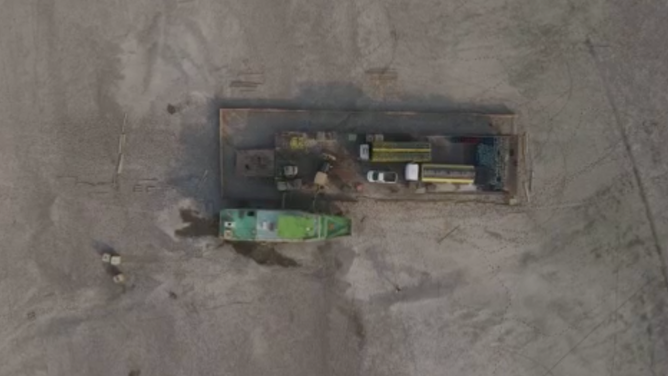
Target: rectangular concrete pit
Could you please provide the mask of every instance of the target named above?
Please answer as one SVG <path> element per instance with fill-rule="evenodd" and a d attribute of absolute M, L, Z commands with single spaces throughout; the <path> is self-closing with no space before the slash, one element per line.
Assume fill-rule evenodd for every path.
<path fill-rule="evenodd" d="M 274 180 L 265 174 L 261 177 L 238 173 L 238 159 L 253 149 L 276 149 L 275 161 L 277 169 L 284 165 L 298 165 L 303 186 L 299 193 L 308 196 L 313 194 L 313 177 L 319 168 L 323 151 L 336 156 L 337 160 L 330 174 L 330 183 L 324 191 L 325 198 L 336 200 L 353 200 L 365 197 L 377 199 L 404 200 L 474 200 L 484 202 L 508 202 L 518 196 L 517 182 L 521 177 L 516 167 L 523 164 L 522 154 L 515 151 L 520 139 L 512 114 L 436 113 L 385 111 L 344 111 L 261 109 L 224 109 L 220 110 L 220 142 L 221 189 L 223 200 L 251 201 L 277 201 L 282 198 Z M 502 191 L 455 191 L 442 185 L 417 186 L 402 180 L 400 184 L 388 185 L 366 183 L 365 175 L 368 170 L 391 170 L 403 177 L 405 163 L 375 163 L 358 161 L 358 145 L 365 142 L 365 135 L 381 134 L 388 141 L 401 141 L 416 140 L 429 141 L 432 146 L 433 163 L 475 164 L 475 142 L 495 137 L 510 148 L 503 169 L 507 178 Z M 291 147 L 290 137 L 307 140 L 309 148 Z"/>

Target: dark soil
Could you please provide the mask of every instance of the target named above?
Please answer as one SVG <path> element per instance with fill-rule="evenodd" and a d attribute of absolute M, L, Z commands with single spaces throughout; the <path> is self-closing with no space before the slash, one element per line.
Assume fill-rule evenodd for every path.
<path fill-rule="evenodd" d="M 180 214 L 181 218 L 187 225 L 186 227 L 175 231 L 175 235 L 181 237 L 195 237 L 214 236 L 218 236 L 218 226 L 219 220 L 217 216 L 213 218 L 202 217 L 199 212 L 189 209 L 181 209 Z"/>
<path fill-rule="evenodd" d="M 260 265 L 268 266 L 295 267 L 300 265 L 294 260 L 279 253 L 271 246 L 264 244 L 249 242 L 237 242 L 232 244 L 234 251 L 243 256 L 251 259 Z"/>

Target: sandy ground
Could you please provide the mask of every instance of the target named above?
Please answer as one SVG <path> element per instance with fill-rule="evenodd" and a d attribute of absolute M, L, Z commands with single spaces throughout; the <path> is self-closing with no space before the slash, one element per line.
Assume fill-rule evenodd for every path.
<path fill-rule="evenodd" d="M 668 67 L 665 61 L 668 9 L 664 2 L 519 0 L 495 1 L 269 1 L 166 0 L 162 1 L 3 0 L 0 15 L 0 225 L 0 375 L 490 375 L 537 376 L 668 375 L 668 322 L 665 262 L 668 230 L 666 122 Z M 533 166 L 531 204 L 521 207 L 458 205 L 363 203 L 347 209 L 356 222 L 357 236 L 333 244 L 279 247 L 278 251 L 300 263 L 299 267 L 262 266 L 211 239 L 183 240 L 173 235 L 182 226 L 178 208 L 195 207 L 212 213 L 219 204 L 217 171 L 217 108 L 229 103 L 329 107 L 512 110 L 529 133 Z M 122 253 L 129 286 L 124 292 L 112 283 L 95 252 L 107 245 Z"/>

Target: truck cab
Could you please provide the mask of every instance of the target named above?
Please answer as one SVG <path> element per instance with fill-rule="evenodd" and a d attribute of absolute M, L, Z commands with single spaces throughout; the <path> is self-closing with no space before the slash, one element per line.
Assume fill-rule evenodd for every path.
<path fill-rule="evenodd" d="M 368 144 L 361 144 L 359 147 L 359 154 L 360 160 L 364 161 L 368 161 L 370 158 L 370 145 Z"/>
<path fill-rule="evenodd" d="M 416 163 L 408 163 L 405 168 L 405 180 L 409 182 L 416 182 L 420 180 L 420 165 Z"/>

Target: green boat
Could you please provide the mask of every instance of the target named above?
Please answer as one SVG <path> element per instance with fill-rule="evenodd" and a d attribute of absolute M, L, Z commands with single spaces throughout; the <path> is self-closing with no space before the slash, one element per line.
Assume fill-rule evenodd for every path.
<path fill-rule="evenodd" d="M 219 236 L 229 241 L 272 242 L 296 242 L 317 241 L 347 236 L 351 236 L 351 222 L 349 218 L 339 216 L 315 214 L 302 211 L 288 210 L 225 209 L 223 209 L 220 213 L 220 221 Z"/>

